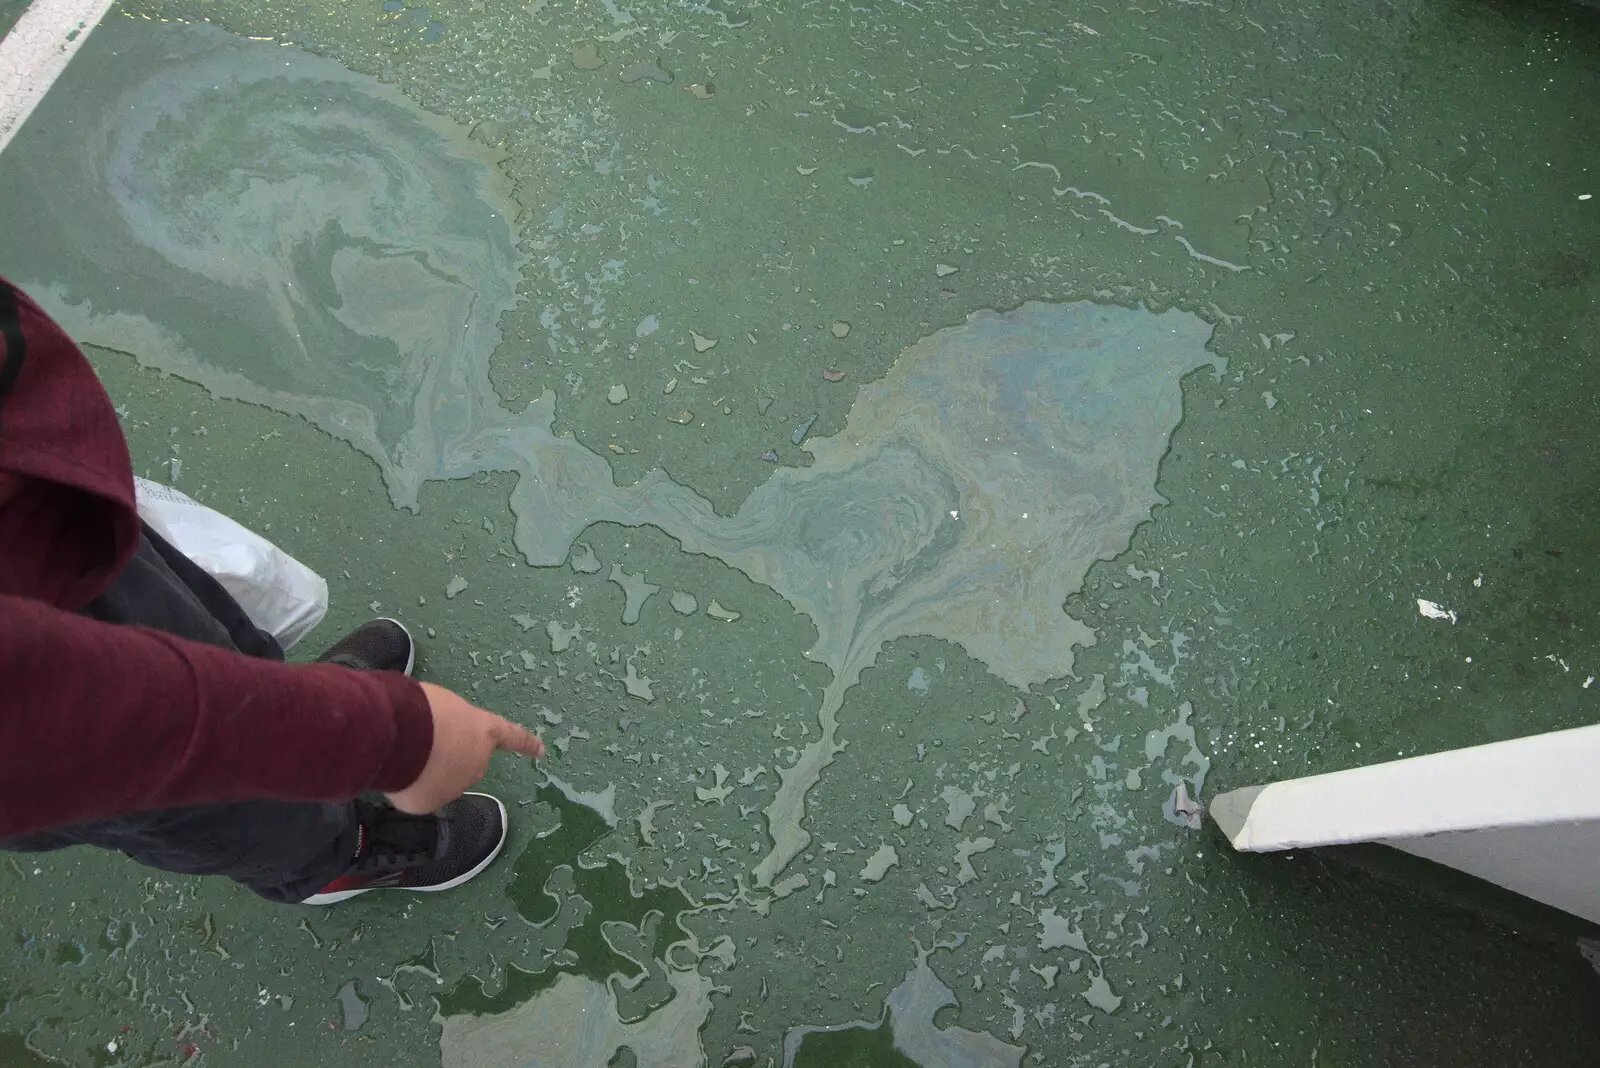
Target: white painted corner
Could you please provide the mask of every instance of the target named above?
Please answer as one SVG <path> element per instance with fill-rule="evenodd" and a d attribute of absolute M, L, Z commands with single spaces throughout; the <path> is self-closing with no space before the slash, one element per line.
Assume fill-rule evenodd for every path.
<path fill-rule="evenodd" d="M 0 44 L 0 152 L 6 147 L 65 68 L 70 60 L 111 6 L 112 0 L 34 0 Z"/>

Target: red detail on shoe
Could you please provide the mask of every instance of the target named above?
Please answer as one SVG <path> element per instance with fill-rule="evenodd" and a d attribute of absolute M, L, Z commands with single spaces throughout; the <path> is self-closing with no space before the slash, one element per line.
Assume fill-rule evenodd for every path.
<path fill-rule="evenodd" d="M 366 880 L 354 873 L 347 873 L 332 881 L 319 890 L 315 896 L 341 892 L 361 888 L 366 885 Z"/>
<path fill-rule="evenodd" d="M 332 881 L 316 893 L 313 897 L 328 894 L 393 886 L 403 881 L 406 874 L 406 869 L 400 869 L 374 877 L 366 877 L 353 872 L 349 872 Z"/>

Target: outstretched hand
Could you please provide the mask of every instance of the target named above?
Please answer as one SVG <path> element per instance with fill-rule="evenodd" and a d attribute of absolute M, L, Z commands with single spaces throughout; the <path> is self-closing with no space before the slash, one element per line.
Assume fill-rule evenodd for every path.
<path fill-rule="evenodd" d="M 434 722 L 432 750 L 417 780 L 405 789 L 388 793 L 387 797 L 399 810 L 417 815 L 434 812 L 458 797 L 483 777 L 496 750 L 509 750 L 537 760 L 543 756 L 546 748 L 538 736 L 502 717 L 474 705 L 448 689 L 426 682 L 421 682 Z"/>

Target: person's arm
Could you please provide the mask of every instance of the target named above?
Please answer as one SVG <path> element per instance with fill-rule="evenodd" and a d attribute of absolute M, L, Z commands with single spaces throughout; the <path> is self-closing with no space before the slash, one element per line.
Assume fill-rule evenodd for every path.
<path fill-rule="evenodd" d="M 90 819 L 143 810 L 250 799 L 345 800 L 367 790 L 388 792 L 399 807 L 423 812 L 449 800 L 481 775 L 494 748 L 509 748 L 537 757 L 543 748 L 533 735 L 440 689 L 391 673 L 365 673 L 334 665 L 291 665 L 256 659 L 145 628 L 101 623 L 28 599 L 0 595 L 0 839 Z"/>

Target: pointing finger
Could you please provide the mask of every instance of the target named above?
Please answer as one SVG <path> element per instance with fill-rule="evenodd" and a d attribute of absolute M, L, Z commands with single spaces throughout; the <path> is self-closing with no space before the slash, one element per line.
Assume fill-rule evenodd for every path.
<path fill-rule="evenodd" d="M 542 758 L 545 752 L 545 745 L 538 736 L 518 725 L 502 718 L 498 720 L 494 736 L 495 743 L 498 748 L 522 754 L 536 760 Z"/>

